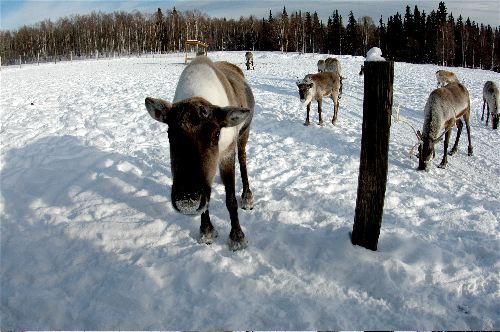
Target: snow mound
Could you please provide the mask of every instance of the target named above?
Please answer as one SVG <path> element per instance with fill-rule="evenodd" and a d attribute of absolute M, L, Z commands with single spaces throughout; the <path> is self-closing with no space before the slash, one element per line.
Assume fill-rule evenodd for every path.
<path fill-rule="evenodd" d="M 382 53 L 381 49 L 377 47 L 372 47 L 367 53 L 366 60 L 367 62 L 382 61 L 386 61 L 384 57 L 382 57 Z"/>

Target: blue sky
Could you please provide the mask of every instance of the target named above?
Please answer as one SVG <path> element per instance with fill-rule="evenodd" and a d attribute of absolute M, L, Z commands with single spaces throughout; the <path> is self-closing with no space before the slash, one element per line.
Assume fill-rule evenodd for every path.
<path fill-rule="evenodd" d="M 349 1 L 341 0 L 315 0 L 311 1 L 297 0 L 281 1 L 271 0 L 267 1 L 209 0 L 195 1 L 191 0 L 175 1 L 136 0 L 132 1 L 110 0 L 103 1 L 85 0 L 67 0 L 63 1 L 45 0 L 0 0 L 0 29 L 16 29 L 23 25 L 30 25 L 48 18 L 55 20 L 60 17 L 75 14 L 86 14 L 93 11 L 112 12 L 116 10 L 152 12 L 158 8 L 171 9 L 174 5 L 179 10 L 197 9 L 213 17 L 237 18 L 254 14 L 259 18 L 268 16 L 270 9 L 274 14 L 282 11 L 285 5 L 289 14 L 294 10 L 317 11 L 321 19 L 326 20 L 333 10 L 338 9 L 345 21 L 350 10 L 352 10 L 356 18 L 366 15 L 372 17 L 376 23 L 382 14 L 385 19 L 397 12 L 404 13 L 407 4 L 413 9 L 416 4 L 422 12 L 423 9 L 428 13 L 432 10 L 437 8 L 439 1 L 427 0 L 400 1 L 390 0 L 375 0 L 367 1 L 353 0 Z M 464 18 L 469 17 L 473 20 L 495 26 L 500 25 L 500 0 L 449 0 L 445 1 L 448 11 L 453 13 L 456 19 L 460 13 Z"/>

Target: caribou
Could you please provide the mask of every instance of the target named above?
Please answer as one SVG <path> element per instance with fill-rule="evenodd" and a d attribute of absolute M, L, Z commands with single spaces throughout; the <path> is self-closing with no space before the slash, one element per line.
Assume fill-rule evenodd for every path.
<path fill-rule="evenodd" d="M 320 73 L 325 71 L 325 60 L 321 59 L 319 60 L 318 60 L 317 64 L 318 72 Z"/>
<path fill-rule="evenodd" d="M 332 119 L 332 125 L 336 123 L 339 106 L 339 101 L 341 94 L 341 79 L 338 73 L 326 72 L 325 73 L 309 74 L 305 76 L 303 80 L 296 82 L 299 90 L 299 96 L 302 103 L 306 105 L 307 113 L 304 125 L 310 125 L 309 117 L 310 111 L 310 106 L 313 99 L 318 102 L 319 125 L 323 125 L 322 114 L 322 97 L 331 97 L 334 104 L 334 113 Z"/>
<path fill-rule="evenodd" d="M 486 125 L 488 125 L 489 118 L 491 112 L 492 120 L 492 128 L 497 130 L 500 115 L 498 110 L 499 106 L 500 95 L 499 90 L 495 82 L 491 81 L 487 81 L 484 85 L 483 90 L 483 101 L 481 121 L 485 120 L 484 119 L 484 111 L 486 105 L 487 111 Z"/>
<path fill-rule="evenodd" d="M 338 59 L 330 57 L 328 57 L 324 62 L 324 72 L 330 72 L 337 73 L 340 77 L 341 75 L 341 67 L 340 62 Z"/>
<path fill-rule="evenodd" d="M 248 181 L 246 157 L 246 145 L 249 137 L 250 127 L 254 111 L 254 98 L 250 87 L 246 81 L 240 68 L 228 62 L 213 62 L 207 57 L 197 57 L 181 73 L 172 103 L 162 99 L 149 97 L 145 99 L 146 109 L 154 120 L 167 124 L 168 128 L 168 139 L 170 146 L 170 163 L 173 179 L 171 194 L 172 205 L 176 211 L 186 215 L 201 215 L 200 242 L 210 244 L 217 238 L 218 234 L 210 220 L 209 205 L 212 184 L 218 168 L 226 193 L 226 204 L 231 222 L 231 229 L 228 242 L 230 249 L 237 250 L 246 247 L 247 241 L 240 225 L 237 211 L 238 205 L 235 194 L 235 150 L 237 149 L 243 188 L 240 206 L 244 209 L 253 209 L 253 197 Z"/>
<path fill-rule="evenodd" d="M 458 79 L 456 75 L 452 72 L 444 70 L 439 70 L 434 74 L 436 75 L 437 83 L 437 87 L 442 87 L 450 83 L 454 82 L 458 82 Z"/>
<path fill-rule="evenodd" d="M 458 130 L 455 142 L 449 154 L 452 155 L 457 152 L 458 144 L 463 126 L 462 117 L 465 122 L 468 138 L 468 155 L 472 156 L 473 150 L 470 133 L 470 102 L 469 93 L 465 86 L 457 82 L 453 82 L 432 91 L 425 106 L 425 112 L 422 132 L 418 131 L 417 134 L 420 140 L 419 149 L 419 170 L 427 170 L 430 163 L 435 153 L 434 146 L 444 136 L 444 153 L 439 168 L 446 168 L 447 164 L 448 146 L 452 128 L 455 124 Z M 440 131 L 444 131 L 442 135 Z"/>
<path fill-rule="evenodd" d="M 245 53 L 246 65 L 247 70 L 253 69 L 254 70 L 253 53 L 248 51 Z"/>

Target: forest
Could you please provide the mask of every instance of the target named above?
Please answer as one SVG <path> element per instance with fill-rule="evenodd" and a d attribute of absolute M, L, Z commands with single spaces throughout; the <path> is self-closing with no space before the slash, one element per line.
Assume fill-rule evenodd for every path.
<path fill-rule="evenodd" d="M 258 18 L 253 15 L 237 19 L 214 18 L 198 11 L 179 11 L 175 8 L 148 13 L 136 11 L 130 13 L 121 11 L 111 13 L 93 12 L 88 15 L 76 15 L 61 18 L 54 22 L 48 19 L 31 26 L 23 26 L 15 31 L 5 30 L 0 31 L 0 53 L 2 65 L 76 59 L 142 55 L 184 51 L 184 41 L 188 39 L 199 39 L 209 44 L 209 51 L 236 51 L 245 50 L 335 54 L 340 55 L 365 55 L 367 50 L 374 46 L 380 47 L 386 58 L 396 61 L 499 70 L 500 62 L 500 26 L 493 27 L 448 13 L 445 3 L 440 1 L 437 9 L 428 13 L 419 10 L 418 6 L 406 6 L 404 14 L 397 13 L 385 19 L 381 16 L 376 23 L 372 17 L 364 16 L 356 19 L 352 10 L 345 19 L 334 8 L 326 23 L 319 19 L 318 12 L 296 11 L 289 14 L 284 6 L 280 13 L 269 12 L 268 18 Z"/>

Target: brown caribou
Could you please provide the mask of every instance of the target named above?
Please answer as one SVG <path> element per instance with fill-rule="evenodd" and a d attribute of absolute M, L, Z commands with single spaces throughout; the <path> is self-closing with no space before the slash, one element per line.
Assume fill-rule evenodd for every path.
<path fill-rule="evenodd" d="M 319 125 L 323 125 L 322 112 L 322 97 L 331 97 L 334 104 L 334 113 L 332 119 L 332 124 L 336 124 L 339 106 L 339 101 L 341 94 L 341 78 L 338 73 L 328 72 L 312 74 L 306 75 L 303 80 L 296 82 L 299 90 L 299 96 L 302 103 L 305 104 L 307 109 L 306 118 L 304 125 L 309 125 L 310 123 L 309 119 L 311 100 L 316 100 L 318 104 Z"/>
<path fill-rule="evenodd" d="M 198 57 L 185 68 L 180 77 L 172 103 L 161 99 L 146 98 L 145 103 L 147 110 L 153 119 L 168 125 L 168 138 L 170 145 L 171 168 L 173 179 L 171 194 L 172 205 L 178 212 L 188 215 L 201 215 L 200 242 L 211 244 L 217 236 L 217 232 L 211 222 L 208 209 L 213 181 L 218 168 L 226 193 L 226 203 L 231 222 L 231 229 L 228 242 L 230 249 L 237 250 L 246 247 L 247 243 L 238 218 L 238 205 L 235 194 L 235 157 L 237 148 L 243 187 L 241 202 L 242 209 L 253 209 L 253 196 L 249 186 L 246 158 L 246 145 L 248 140 L 254 109 L 254 98 L 250 87 L 247 83 L 240 68 L 228 62 L 213 62 L 207 57 Z"/>

